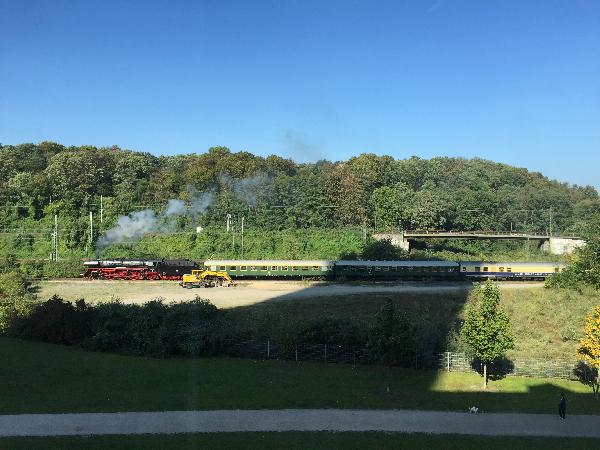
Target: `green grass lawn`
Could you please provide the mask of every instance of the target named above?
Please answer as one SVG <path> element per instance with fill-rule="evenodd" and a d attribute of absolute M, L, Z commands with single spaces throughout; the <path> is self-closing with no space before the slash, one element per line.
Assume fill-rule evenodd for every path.
<path fill-rule="evenodd" d="M 481 378 L 476 374 L 450 373 L 370 366 L 249 360 L 226 358 L 186 359 L 152 359 L 90 352 L 54 345 L 0 337 L 0 381 L 2 388 L 0 399 L 0 414 L 19 413 L 104 412 L 210 409 L 299 408 L 396 408 L 444 410 L 464 410 L 470 405 L 477 405 L 485 411 L 554 412 L 560 390 L 567 393 L 570 414 L 600 414 L 600 401 L 595 401 L 589 389 L 576 381 L 509 377 L 491 383 L 489 392 L 480 392 Z"/>
<path fill-rule="evenodd" d="M 566 450 L 590 450 L 598 448 L 598 440 L 590 439 L 566 438 L 496 437 L 410 434 L 373 432 L 363 433 L 297 432 L 282 432 L 278 433 L 228 433 L 161 435 L 120 436 L 18 438 L 5 438 L 0 440 L 1 448 L 8 450 L 29 450 L 35 448 L 42 448 L 50 450 L 75 449 L 143 449 L 147 450 L 160 449 L 230 449 L 266 450 L 271 449 L 435 449 L 456 450 L 475 449 L 498 450 L 513 449 L 544 450 L 555 448 Z"/>

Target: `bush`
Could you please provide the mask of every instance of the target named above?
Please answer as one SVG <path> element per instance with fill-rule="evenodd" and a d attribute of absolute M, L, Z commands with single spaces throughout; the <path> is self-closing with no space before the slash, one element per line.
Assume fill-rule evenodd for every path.
<path fill-rule="evenodd" d="M 362 250 L 362 258 L 365 260 L 399 260 L 407 257 L 407 253 L 402 249 L 393 245 L 390 239 L 382 239 L 370 243 Z"/>
<path fill-rule="evenodd" d="M 6 273 L 0 273 L 0 299 L 13 299 L 20 298 L 24 299 L 30 296 L 28 289 L 30 284 L 20 271 L 13 271 Z"/>
<path fill-rule="evenodd" d="M 70 345 L 79 343 L 92 335 L 93 310 L 87 306 L 84 300 L 78 300 L 75 306 L 55 295 L 45 302 L 36 306 L 28 316 L 17 322 L 13 328 L 17 334 L 53 343 Z"/>
<path fill-rule="evenodd" d="M 120 302 L 103 303 L 91 308 L 81 300 L 74 306 L 56 296 L 37 306 L 29 316 L 23 319 L 15 330 L 17 335 L 60 344 L 79 344 L 91 350 L 116 352 L 129 354 L 166 357 L 172 355 L 199 356 L 220 354 L 225 348 L 226 342 L 231 336 L 231 325 L 223 313 L 208 301 L 197 298 L 193 302 L 165 305 L 161 299 L 154 300 L 142 305 L 126 305 Z"/>
<path fill-rule="evenodd" d="M 415 351 L 415 347 L 408 321 L 405 316 L 398 311 L 392 301 L 388 300 L 376 317 L 376 322 L 369 333 L 367 345 L 369 356 L 376 362 L 388 365 L 411 365 L 414 361 Z"/>
<path fill-rule="evenodd" d="M 297 342 L 316 344 L 336 344 L 350 346 L 363 346 L 366 342 L 366 336 L 362 329 L 356 324 L 346 320 L 331 318 L 325 318 L 307 322 L 297 335 Z"/>
<path fill-rule="evenodd" d="M 58 261 L 40 260 L 32 260 L 22 260 L 20 264 L 20 270 L 30 278 L 39 279 L 72 278 L 79 277 L 83 270 L 82 262 L 78 259 L 67 259 Z"/>
<path fill-rule="evenodd" d="M 8 254 L 8 255 L 1 259 L 0 260 L 0 273 L 6 273 L 18 270 L 19 268 L 19 263 L 15 255 L 12 254 Z"/>
<path fill-rule="evenodd" d="M 7 333 L 12 329 L 14 322 L 28 315 L 32 308 L 32 297 L 28 291 L 29 283 L 18 270 L 0 274 L 0 333 Z"/>
<path fill-rule="evenodd" d="M 231 336 L 232 325 L 222 312 L 210 302 L 196 297 L 195 301 L 178 303 L 170 306 L 165 317 L 161 331 L 161 339 L 169 354 L 193 356 L 200 356 L 215 355 L 225 350 L 226 342 Z"/>
<path fill-rule="evenodd" d="M 91 336 L 83 343 L 84 347 L 94 350 L 101 351 L 107 351 L 124 352 L 131 342 L 131 334 L 130 329 L 132 325 L 132 317 L 131 310 L 136 307 L 133 305 L 125 305 L 118 301 L 100 304 L 94 307 L 93 332 Z"/>

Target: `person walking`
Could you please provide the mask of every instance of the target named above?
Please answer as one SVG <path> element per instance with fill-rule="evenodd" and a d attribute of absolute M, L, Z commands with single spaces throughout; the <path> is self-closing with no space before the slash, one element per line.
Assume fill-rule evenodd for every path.
<path fill-rule="evenodd" d="M 558 407 L 559 413 L 560 418 L 564 420 L 565 420 L 566 416 L 566 400 L 563 392 L 562 394 L 561 392 L 561 396 Z"/>

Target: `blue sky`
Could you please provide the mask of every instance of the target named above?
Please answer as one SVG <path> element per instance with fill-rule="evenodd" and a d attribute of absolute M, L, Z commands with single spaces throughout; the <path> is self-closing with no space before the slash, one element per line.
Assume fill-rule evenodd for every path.
<path fill-rule="evenodd" d="M 481 157 L 527 168 L 570 183 L 600 185 L 600 0 L 532 1 L 284 1 L 53 1 L 0 0 L 0 142 L 7 144 L 52 140 L 68 145 L 113 145 L 160 154 L 202 152 L 217 144 L 262 155 L 277 154 L 300 161 L 341 160 L 367 151 L 399 158 L 445 156 Z"/>

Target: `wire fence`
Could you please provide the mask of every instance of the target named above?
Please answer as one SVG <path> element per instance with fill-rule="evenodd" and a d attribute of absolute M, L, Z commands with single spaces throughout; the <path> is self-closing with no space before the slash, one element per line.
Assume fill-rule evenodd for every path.
<path fill-rule="evenodd" d="M 227 352 L 228 356 L 266 360 L 284 360 L 348 364 L 372 364 L 380 362 L 371 355 L 366 347 L 332 344 L 290 343 L 283 344 L 267 340 L 248 340 L 241 342 L 230 343 Z M 539 357 L 517 357 L 510 359 L 501 359 L 488 364 L 488 373 L 492 376 L 526 376 L 544 378 L 559 378 L 585 381 L 592 379 L 595 375 L 593 370 L 580 361 L 564 359 L 550 359 Z M 470 357 L 464 353 L 452 352 L 437 353 L 433 352 L 417 352 L 413 356 L 397 361 L 395 365 L 417 369 L 440 370 L 451 372 L 483 372 L 483 363 Z"/>
<path fill-rule="evenodd" d="M 589 380 L 594 376 L 593 369 L 581 361 L 565 359 L 550 359 L 543 357 L 515 357 L 511 359 L 505 358 L 496 360 L 488 365 L 488 371 L 491 375 L 510 376 L 524 376 L 544 378 L 560 378 L 576 380 Z M 470 372 L 475 371 L 482 374 L 483 368 L 483 363 L 475 359 L 468 357 L 465 353 L 444 352 L 440 357 L 440 368 L 449 372 Z"/>

